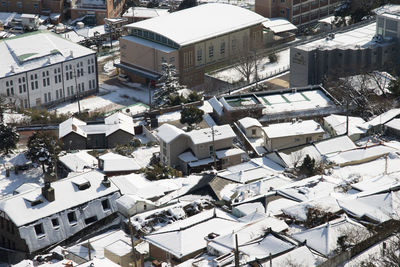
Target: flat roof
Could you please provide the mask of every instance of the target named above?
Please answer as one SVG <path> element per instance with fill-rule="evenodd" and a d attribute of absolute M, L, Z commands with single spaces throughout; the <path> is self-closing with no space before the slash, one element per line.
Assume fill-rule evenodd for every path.
<path fill-rule="evenodd" d="M 171 13 L 170 15 L 161 16 L 127 25 L 126 27 L 140 29 L 150 31 L 166 37 L 177 43 L 181 46 L 187 45 L 217 36 L 262 23 L 268 19 L 249 10 L 234 5 L 215 3 L 209 3 Z"/>
<path fill-rule="evenodd" d="M 294 48 L 308 51 L 316 49 L 325 50 L 340 48 L 345 49 L 354 48 L 358 48 L 363 49 L 368 48 L 372 46 L 386 44 L 385 40 L 381 43 L 374 41 L 373 38 L 376 34 L 376 21 L 367 25 L 344 32 L 338 32 L 334 34 L 334 38 L 330 38 L 324 37 L 320 39 L 310 42 L 302 44 Z"/>
<path fill-rule="evenodd" d="M 295 30 L 298 28 L 286 19 L 282 18 L 271 18 L 267 21 L 263 22 L 263 26 L 266 28 L 268 28 L 275 33 L 279 33 L 289 31 Z"/>
<path fill-rule="evenodd" d="M 92 54 L 95 54 L 95 51 L 74 43 L 55 34 L 47 31 L 38 31 L 36 32 L 20 35 L 16 37 L 7 39 L 0 41 L 0 56 L 1 60 L 0 69 L 0 77 L 9 76 L 31 70 L 48 66 L 69 60 Z"/>

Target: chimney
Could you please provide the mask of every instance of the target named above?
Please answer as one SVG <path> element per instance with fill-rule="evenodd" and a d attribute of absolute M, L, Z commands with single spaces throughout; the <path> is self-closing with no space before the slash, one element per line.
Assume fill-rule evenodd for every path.
<path fill-rule="evenodd" d="M 55 200 L 55 191 L 53 187 L 52 189 L 50 182 L 45 182 L 45 186 L 43 187 L 42 188 L 42 194 L 44 198 L 46 198 L 47 201 L 51 202 Z"/>
<path fill-rule="evenodd" d="M 109 182 L 108 178 L 106 174 L 103 179 L 102 183 L 105 187 L 109 188 L 111 185 L 110 180 Z"/>

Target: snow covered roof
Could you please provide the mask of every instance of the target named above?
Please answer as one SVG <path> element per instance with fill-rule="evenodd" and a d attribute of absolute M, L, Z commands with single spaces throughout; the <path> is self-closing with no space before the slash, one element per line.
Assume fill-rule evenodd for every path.
<path fill-rule="evenodd" d="M 174 183 L 174 179 L 168 179 L 167 184 L 162 182 L 162 180 L 158 181 L 150 181 L 145 178 L 142 174 L 131 174 L 127 175 L 115 176 L 108 178 L 119 187 L 123 195 L 128 194 L 136 195 L 142 198 L 146 199 L 150 199 L 163 196 L 168 192 L 178 189 L 182 186 L 180 183 Z"/>
<path fill-rule="evenodd" d="M 335 189 L 338 185 L 342 181 L 328 176 L 312 176 L 314 177 L 307 178 L 300 181 L 290 183 L 281 187 L 276 189 L 280 194 L 288 198 L 298 201 L 304 201 L 321 198 L 329 195 L 335 192 Z"/>
<path fill-rule="evenodd" d="M 278 18 L 268 18 L 270 19 L 262 23 L 265 28 L 268 28 L 276 34 L 278 33 L 290 31 L 295 30 L 298 28 L 286 19 L 277 17 Z"/>
<path fill-rule="evenodd" d="M 103 35 L 107 33 L 105 26 L 106 25 L 97 25 L 99 26 L 91 27 L 86 27 L 79 29 L 75 29 L 75 31 L 78 35 L 83 37 L 86 38 L 90 38 L 94 37 L 97 33 L 101 35 Z"/>
<path fill-rule="evenodd" d="M 325 197 L 309 200 L 311 201 L 306 201 L 287 207 L 282 208 L 283 213 L 297 220 L 305 222 L 307 220 L 308 210 L 310 208 L 315 208 L 327 213 L 338 213 L 341 209 L 338 204 L 336 198 L 329 196 L 323 196 Z"/>
<path fill-rule="evenodd" d="M 217 141 L 236 137 L 236 136 L 229 124 L 224 124 L 226 125 L 216 126 L 212 128 L 208 128 L 190 131 L 191 132 L 186 133 L 190 138 L 192 140 L 193 144 L 197 144 L 206 143 L 212 142 L 212 131 L 214 131 L 214 141 Z"/>
<path fill-rule="evenodd" d="M 274 175 L 283 171 L 284 169 L 279 165 L 266 158 L 262 158 L 262 160 L 253 159 L 252 161 L 246 162 L 228 167 L 227 169 L 218 173 L 218 176 L 226 179 L 234 181 L 240 183 L 249 183 L 247 182 L 258 180 L 266 177 L 270 177 Z"/>
<path fill-rule="evenodd" d="M 112 182 L 110 187 L 105 187 L 102 183 L 104 174 L 97 171 L 91 171 L 77 176 L 56 181 L 51 184 L 51 187 L 54 188 L 55 196 L 55 200 L 49 203 L 42 195 L 41 188 L 40 188 L 0 200 L 0 209 L 7 214 L 17 227 L 31 223 L 37 220 L 76 206 L 81 205 L 90 201 L 119 191 L 119 190 Z M 84 190 L 78 190 L 74 182 L 77 178 L 86 180 L 90 183 L 90 187 Z M 30 202 L 33 200 L 40 200 L 43 202 L 32 207 Z"/>
<path fill-rule="evenodd" d="M 215 3 L 211 3 L 197 6 L 179 11 L 163 16 L 161 16 L 127 25 L 126 27 L 140 29 L 150 31 L 166 37 L 181 46 L 187 45 L 228 33 L 259 24 L 267 20 L 267 19 L 249 10 L 234 5 Z"/>
<path fill-rule="evenodd" d="M 143 202 L 154 205 L 154 203 L 150 201 L 140 197 L 136 195 L 130 194 L 126 194 L 117 199 L 116 202 L 121 206 L 128 210 L 129 209 L 134 206 L 135 206 L 137 202 Z"/>
<path fill-rule="evenodd" d="M 169 143 L 182 134 L 186 134 L 185 133 L 182 129 L 177 128 L 176 126 L 165 123 L 157 129 L 157 135 L 163 142 L 168 143 Z"/>
<path fill-rule="evenodd" d="M 93 54 L 96 52 L 69 41 L 53 33 L 46 31 L 38 31 L 36 32 L 20 35 L 16 37 L 7 39 L 0 41 L 0 57 L 2 60 L 2 64 L 0 64 L 0 77 L 9 76 L 19 73 L 28 71 L 42 67 L 47 66 Z"/>
<path fill-rule="evenodd" d="M 302 163 L 304 159 L 308 154 L 313 160 L 314 158 L 317 162 L 322 160 L 323 159 L 321 154 L 314 145 L 308 145 L 300 149 L 293 151 L 291 150 L 293 149 L 288 149 L 289 151 L 287 155 L 286 151 L 281 152 L 277 152 L 280 158 L 285 164 L 287 166 L 292 169 L 297 163 L 297 166 L 302 164 Z"/>
<path fill-rule="evenodd" d="M 351 150 L 341 152 L 336 155 L 331 156 L 327 158 L 327 161 L 341 165 L 355 164 L 360 163 L 363 161 L 367 161 L 375 159 L 383 156 L 388 154 L 392 152 L 392 153 L 396 152 L 396 149 L 383 145 L 376 145 L 368 147 L 362 148 L 358 148 Z"/>
<path fill-rule="evenodd" d="M 288 225 L 284 222 L 274 217 L 268 217 L 264 215 L 263 217 L 250 221 L 246 224 L 228 233 L 228 234 L 219 236 L 209 240 L 207 247 L 212 249 L 214 251 L 218 251 L 218 254 L 221 255 L 229 253 L 233 251 L 235 247 L 235 236 L 237 235 L 238 242 L 240 247 L 240 250 L 245 253 L 250 257 L 254 257 L 263 258 L 256 254 L 262 250 L 266 248 L 261 245 L 267 243 L 262 241 L 260 242 L 251 242 L 261 238 L 265 235 L 265 230 L 269 228 L 276 232 L 280 232 L 288 229 Z M 268 236 L 264 238 L 261 240 L 269 239 Z M 278 244 L 269 244 L 273 247 Z M 294 245 L 289 243 L 292 248 Z M 268 256 L 269 252 L 263 252 L 267 254 Z M 273 242 L 271 239 L 269 242 Z M 247 244 L 250 242 L 251 244 Z M 257 247 L 258 249 L 254 248 Z"/>
<path fill-rule="evenodd" d="M 338 136 L 340 137 L 336 137 L 314 143 L 315 148 L 316 148 L 321 155 L 327 155 L 333 153 L 349 150 L 357 148 L 356 147 L 356 146 L 351 139 L 347 136 Z"/>
<path fill-rule="evenodd" d="M 257 120 L 257 119 L 249 117 L 246 117 L 241 119 L 237 122 L 245 129 L 247 129 L 251 127 L 262 127 L 261 123 Z"/>
<path fill-rule="evenodd" d="M 145 236 L 144 240 L 170 253 L 179 259 L 194 252 L 204 249 L 207 245 L 205 238 L 209 234 L 214 233 L 220 235 L 226 234 L 239 227 L 245 224 L 237 221 L 235 217 L 217 208 L 201 212 L 184 220 L 180 220 L 165 226 L 149 235 Z"/>
<path fill-rule="evenodd" d="M 130 7 L 123 15 L 123 17 L 145 18 L 150 18 L 166 15 L 170 14 L 168 9 L 146 8 L 148 7 Z"/>
<path fill-rule="evenodd" d="M 80 126 L 82 126 L 86 125 L 86 122 L 84 122 L 76 118 L 72 117 L 59 124 L 59 138 L 63 138 L 64 137 L 70 133 L 73 132 L 86 138 L 86 134 L 85 131 L 82 130 Z"/>
<path fill-rule="evenodd" d="M 69 153 L 63 156 L 59 157 L 59 161 L 62 163 L 72 171 L 75 172 L 82 172 L 85 168 L 89 168 L 90 169 L 94 167 L 98 163 L 96 158 L 91 155 L 86 152 L 88 151 L 79 151 L 75 153 Z"/>
<path fill-rule="evenodd" d="M 392 192 L 381 194 L 372 195 L 355 198 L 351 198 L 344 200 L 339 200 L 338 202 L 341 208 L 342 208 L 351 216 L 363 219 L 368 218 L 375 222 L 383 222 L 392 219 L 398 219 L 399 214 L 398 213 L 400 206 L 400 191 L 395 191 L 397 192 Z"/>
<path fill-rule="evenodd" d="M 108 172 L 129 171 L 135 171 L 141 169 L 141 168 L 134 159 L 111 152 L 105 154 L 100 156 L 99 158 L 104 161 L 104 165 L 103 168 L 104 172 Z"/>
<path fill-rule="evenodd" d="M 346 216 L 343 217 L 324 224 L 320 226 L 307 230 L 293 234 L 292 237 L 297 240 L 301 242 L 307 241 L 306 245 L 311 248 L 325 256 L 329 256 L 338 246 L 338 238 L 352 231 L 359 233 L 360 237 L 368 232 L 365 227 L 358 223 L 350 219 Z"/>
<path fill-rule="evenodd" d="M 313 120 L 304 120 L 306 121 L 301 121 L 282 123 L 272 124 L 263 128 L 264 131 L 269 138 L 277 138 L 289 136 L 294 136 L 312 134 L 325 133 L 321 125 Z"/>
<path fill-rule="evenodd" d="M 256 242 L 251 242 L 247 244 L 242 245 L 239 250 L 246 255 L 246 260 L 253 261 L 259 259 L 265 259 L 271 256 L 279 255 L 289 251 L 296 247 L 295 245 L 282 238 L 278 238 L 277 235 L 269 234 Z"/>
<path fill-rule="evenodd" d="M 380 42 L 382 43 L 376 42 L 373 39 L 376 33 L 376 21 L 367 25 L 361 27 L 355 28 L 350 29 L 350 30 L 338 33 L 335 34 L 333 39 L 324 37 L 320 39 L 310 42 L 305 43 L 298 46 L 296 48 L 304 50 L 309 51 L 316 49 L 323 50 L 328 50 L 340 48 L 341 49 L 352 49 L 356 48 L 365 49 L 376 46 L 382 46 L 388 43 L 388 41 Z"/>
<path fill-rule="evenodd" d="M 246 153 L 241 149 L 237 148 L 232 148 L 230 149 L 220 150 L 216 151 L 216 155 L 218 159 L 220 159 L 236 155 L 241 155 Z"/>
<path fill-rule="evenodd" d="M 324 121 L 331 126 L 338 136 L 339 135 L 346 134 L 347 123 L 347 119 L 345 115 L 340 115 L 332 114 L 332 115 L 325 117 L 324 116 Z M 358 117 L 349 117 L 349 136 L 353 135 L 354 134 L 361 134 L 365 133 L 365 130 L 360 128 L 360 126 L 364 124 L 365 122 L 362 118 Z"/>
<path fill-rule="evenodd" d="M 132 248 L 131 245 L 126 242 L 122 240 L 119 240 L 105 247 L 105 249 L 109 251 L 115 255 L 122 257 L 132 252 Z"/>
<path fill-rule="evenodd" d="M 179 159 L 186 163 L 194 161 L 197 161 L 198 159 L 199 158 L 195 157 L 191 151 L 188 151 L 183 153 L 178 156 Z"/>
<path fill-rule="evenodd" d="M 223 113 L 223 107 L 222 103 L 218 101 L 218 100 L 215 96 L 211 98 L 208 101 L 212 107 L 215 111 L 220 117 Z"/>
<path fill-rule="evenodd" d="M 399 14 L 400 12 L 400 5 L 392 4 L 385 4 L 387 5 L 383 5 L 373 10 L 372 11 L 378 15 L 381 15 L 385 13 L 390 13 Z"/>
<path fill-rule="evenodd" d="M 234 207 L 234 209 L 237 209 L 240 213 L 244 215 L 248 215 L 255 212 L 264 213 L 265 213 L 265 209 L 261 202 L 256 202 L 254 203 L 245 203 Z"/>
<path fill-rule="evenodd" d="M 60 34 L 63 38 L 67 39 L 75 43 L 78 43 L 86 39 L 85 38 L 85 37 L 78 34 L 74 31 L 70 31 Z"/>
<path fill-rule="evenodd" d="M 396 174 L 391 174 L 393 175 L 379 175 L 375 177 L 367 179 L 365 179 L 359 182 L 351 184 L 353 188 L 359 191 L 363 191 L 370 194 L 373 192 L 385 191 L 391 189 L 389 188 L 399 187 L 400 183 Z"/>
<path fill-rule="evenodd" d="M 301 246 L 301 247 L 296 248 L 282 255 L 272 259 L 272 266 L 285 266 L 289 264 L 287 263 L 293 263 L 294 266 L 309 266 L 307 267 L 317 266 L 318 264 L 315 257 L 311 251 L 305 246 Z M 262 263 L 262 267 L 270 267 L 270 262 Z"/>
<path fill-rule="evenodd" d="M 132 117 L 121 112 L 116 112 L 108 116 L 104 119 L 105 124 L 111 125 L 114 124 L 122 124 L 124 123 L 133 124 L 133 120 Z"/>
<path fill-rule="evenodd" d="M 400 130 L 400 119 L 394 119 L 390 121 L 386 123 L 385 122 L 385 126 L 396 130 Z"/>
<path fill-rule="evenodd" d="M 371 120 L 364 123 L 362 126 L 364 129 L 368 129 L 372 127 L 384 124 L 388 122 L 394 118 L 400 115 L 400 108 L 396 108 L 398 109 L 392 109 L 379 115 Z"/>

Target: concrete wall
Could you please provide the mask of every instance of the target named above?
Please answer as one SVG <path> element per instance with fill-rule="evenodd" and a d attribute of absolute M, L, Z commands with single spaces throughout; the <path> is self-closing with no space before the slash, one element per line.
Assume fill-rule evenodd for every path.
<path fill-rule="evenodd" d="M 264 133 L 261 127 L 257 126 L 253 126 L 246 129 L 245 130 L 242 126 L 241 128 L 245 133 L 248 138 L 254 138 L 263 137 L 264 135 Z M 253 134 L 253 129 L 255 132 L 255 134 Z"/>
<path fill-rule="evenodd" d="M 190 147 L 197 158 L 200 159 L 210 157 L 210 148 L 213 144 L 213 143 L 210 137 L 210 142 L 194 145 L 196 144 L 190 143 Z M 227 149 L 232 147 L 233 138 L 229 138 L 225 139 L 214 141 L 215 145 L 215 150 Z"/>
<path fill-rule="evenodd" d="M 271 139 L 266 136 L 265 141 L 265 147 L 270 151 L 288 148 L 305 144 L 307 144 L 307 138 L 310 138 L 309 142 L 311 142 L 318 141 L 323 139 L 323 133 L 317 133 L 319 134 L 314 134 L 300 135 L 285 137 L 273 138 Z"/>
<path fill-rule="evenodd" d="M 240 155 L 235 155 L 225 158 L 222 160 L 221 161 L 221 169 L 226 169 L 227 167 L 240 164 L 242 162 L 241 159 L 241 155 L 239 154 Z"/>
<path fill-rule="evenodd" d="M 308 50 L 294 47 L 290 49 L 290 87 L 298 87 L 322 83 L 323 79 L 327 77 L 331 79 L 358 74 L 374 70 L 385 70 L 392 71 L 392 67 L 397 57 L 396 42 L 385 42 L 378 45 L 364 49 L 360 48 L 322 50 L 318 49 Z"/>

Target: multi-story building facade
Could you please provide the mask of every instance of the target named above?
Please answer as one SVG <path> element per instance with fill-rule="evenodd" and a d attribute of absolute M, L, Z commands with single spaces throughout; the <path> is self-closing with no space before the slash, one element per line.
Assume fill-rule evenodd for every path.
<path fill-rule="evenodd" d="M 392 72 L 398 59 L 398 39 L 400 36 L 400 27 L 398 26 L 400 19 L 398 15 L 385 13 L 377 16 L 377 22 L 355 26 L 344 32 L 336 33 L 331 33 L 324 38 L 299 45 L 290 49 L 290 83 L 291 87 L 299 87 L 318 84 L 322 83 L 324 79 L 333 79 L 372 71 L 376 70 L 380 70 Z"/>
<path fill-rule="evenodd" d="M 63 179 L 52 183 L 46 183 L 44 187 L 22 192 L 0 201 L 0 251 L 0 261 L 18 262 L 35 252 L 67 239 L 72 236 L 77 235 L 84 229 L 94 229 L 102 227 L 106 224 L 107 217 L 115 219 L 117 210 L 116 201 L 120 196 L 119 190 L 103 173 L 96 171 L 91 171 L 76 176 Z"/>
<path fill-rule="evenodd" d="M 0 0 L 0 12 L 12 12 L 32 14 L 46 14 L 48 15 L 52 13 L 56 13 L 61 14 L 63 10 L 64 0 Z"/>
<path fill-rule="evenodd" d="M 283 17 L 285 18 L 297 26 L 305 25 L 314 22 L 318 21 L 319 19 L 333 14 L 336 6 L 342 1 L 339 0 L 255 0 L 255 12 L 265 17 L 271 18 L 276 17 Z"/>
<path fill-rule="evenodd" d="M 125 0 L 71 0 L 71 19 L 75 20 L 86 17 L 87 19 L 84 21 L 91 23 L 89 24 L 94 24 L 101 25 L 105 23 L 104 18 L 117 18 L 121 17 Z"/>
<path fill-rule="evenodd" d="M 23 108 L 28 108 L 46 106 L 96 92 L 98 90 L 97 71 L 97 62 L 96 53 L 89 49 L 69 41 L 55 34 L 45 31 L 39 31 L 32 34 L 27 34 L 14 38 L 7 39 L 0 42 L 0 56 L 2 64 L 0 64 L 0 95 L 4 96 L 8 100 Z"/>
<path fill-rule="evenodd" d="M 130 35 L 120 38 L 121 56 L 121 63 L 116 65 L 121 69 L 133 80 L 144 83 L 158 78 L 161 72 L 162 62 L 168 62 L 175 66 L 180 78 L 180 82 L 189 86 L 201 85 L 204 81 L 204 73 L 210 68 L 222 65 L 236 57 L 241 53 L 247 53 L 261 47 L 263 43 L 262 24 L 266 19 L 259 15 L 246 9 L 231 5 L 214 3 L 201 5 L 166 15 L 126 25 Z"/>

